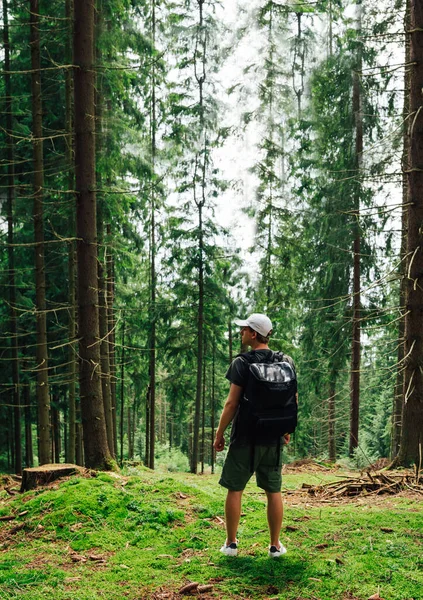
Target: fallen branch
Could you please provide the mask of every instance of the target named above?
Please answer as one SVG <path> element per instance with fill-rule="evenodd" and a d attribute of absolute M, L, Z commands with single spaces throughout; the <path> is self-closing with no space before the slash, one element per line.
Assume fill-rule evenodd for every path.
<path fill-rule="evenodd" d="M 330 498 L 351 497 L 361 495 L 395 494 L 403 491 L 410 490 L 417 493 L 423 494 L 423 481 L 421 477 L 417 482 L 414 474 L 404 473 L 397 475 L 382 473 L 371 473 L 366 471 L 367 478 L 362 476 L 358 478 L 348 478 L 342 481 L 337 481 L 322 485 L 312 486 L 304 483 L 302 487 L 307 490 L 308 494 L 321 498 Z"/>
<path fill-rule="evenodd" d="M 200 583 L 196 582 L 192 582 L 183 586 L 179 591 L 180 594 L 185 595 L 191 594 L 195 589 L 196 591 Z"/>

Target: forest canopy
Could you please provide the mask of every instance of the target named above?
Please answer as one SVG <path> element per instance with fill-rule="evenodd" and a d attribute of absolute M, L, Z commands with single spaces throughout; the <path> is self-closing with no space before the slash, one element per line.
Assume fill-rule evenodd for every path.
<path fill-rule="evenodd" d="M 157 461 L 166 460 L 176 469 L 215 471 L 212 441 L 229 385 L 224 376 L 233 357 L 243 350 L 234 320 L 255 311 L 268 314 L 275 326 L 269 347 L 294 357 L 299 383 L 299 424 L 288 451 L 294 457 L 348 458 L 361 468 L 384 456 L 397 465 L 421 467 L 423 438 L 423 291 L 420 280 L 423 269 L 423 120 L 421 90 L 423 75 L 423 2 L 360 0 L 256 0 L 249 2 L 202 0 L 2 0 L 2 37 L 0 91 L 0 470 L 17 473 L 34 464 L 68 462 L 105 470 L 125 461 L 139 461 L 154 470 Z"/>

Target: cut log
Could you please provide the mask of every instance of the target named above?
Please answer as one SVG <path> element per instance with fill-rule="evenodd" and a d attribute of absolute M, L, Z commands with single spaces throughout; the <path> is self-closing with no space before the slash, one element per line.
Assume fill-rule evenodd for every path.
<path fill-rule="evenodd" d="M 22 479 L 21 492 L 23 492 L 37 488 L 35 487 L 46 485 L 60 478 L 83 472 L 83 468 L 77 465 L 71 464 L 45 464 L 38 467 L 24 469 Z"/>

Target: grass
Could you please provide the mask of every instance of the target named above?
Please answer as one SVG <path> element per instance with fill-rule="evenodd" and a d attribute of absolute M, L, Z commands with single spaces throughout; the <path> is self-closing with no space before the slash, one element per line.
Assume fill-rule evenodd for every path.
<path fill-rule="evenodd" d="M 46 489 L 7 499 L 0 492 L 0 516 L 29 512 L 11 522 L 0 522 L 0 599 L 32 599 L 30 600 L 152 599 L 157 591 L 176 592 L 185 582 L 213 583 L 212 597 L 220 599 L 276 599 L 365 600 L 378 591 L 384 600 L 423 600 L 423 500 L 408 497 L 367 498 L 340 504 L 324 504 L 294 493 L 287 496 L 285 523 L 282 539 L 290 552 L 282 559 L 274 562 L 267 558 L 268 537 L 265 516 L 265 497 L 252 481 L 247 487 L 239 531 L 241 553 L 235 558 L 224 557 L 218 550 L 225 537 L 221 522 L 225 492 L 217 485 L 217 476 L 155 473 L 144 470 L 125 478 L 104 473 L 93 479 L 75 477 Z M 289 473 L 284 478 L 285 489 L 294 490 L 304 483 L 323 483 L 334 478 L 333 472 Z"/>

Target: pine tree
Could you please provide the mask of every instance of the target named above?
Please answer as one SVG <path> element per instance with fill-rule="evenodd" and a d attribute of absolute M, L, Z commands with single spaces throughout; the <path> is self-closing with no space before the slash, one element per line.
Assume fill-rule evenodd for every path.
<path fill-rule="evenodd" d="M 409 258 L 406 288 L 405 344 L 404 403 L 403 407 L 401 444 L 395 463 L 405 465 L 414 462 L 418 469 L 422 461 L 422 453 L 423 412 L 422 408 L 423 386 L 423 378 L 421 366 L 421 357 L 423 353 L 421 332 L 422 324 L 420 309 L 423 303 L 423 288 L 418 284 L 423 267 L 422 235 L 421 224 L 423 220 L 423 205 L 422 201 L 423 175 L 419 167 L 422 162 L 423 115 L 421 113 L 421 82 L 423 65 L 423 2 L 421 0 L 410 4 L 410 111 L 413 120 L 410 132 L 410 141 L 408 159 L 408 195 L 413 201 L 408 204 L 407 223 L 407 254 Z"/>
<path fill-rule="evenodd" d="M 362 195 L 361 176 L 363 161 L 363 111 L 362 92 L 360 78 L 363 63 L 361 42 L 357 41 L 355 55 L 356 60 L 354 67 L 352 101 L 353 105 L 355 136 L 355 159 L 356 181 L 353 192 L 353 200 L 354 204 L 352 215 L 354 219 L 353 262 L 353 268 L 352 279 L 353 283 L 352 294 L 353 313 L 352 318 L 352 339 L 350 385 L 350 399 L 351 403 L 349 452 L 351 457 L 358 445 L 359 439 L 360 378 L 361 352 L 361 269 L 360 250 L 361 246 L 360 215 L 360 204 Z M 356 32 L 358 38 L 361 34 L 362 11 L 361 0 L 357 1 L 357 21 Z"/>
<path fill-rule="evenodd" d="M 20 387 L 17 320 L 16 303 L 15 251 L 14 246 L 14 220 L 15 184 L 13 126 L 13 101 L 10 70 L 10 50 L 8 16 L 8 5 L 7 0 L 3 0 L 3 18 L 4 62 L 4 76 L 5 98 L 7 162 L 7 216 L 8 232 L 7 236 L 8 246 L 8 279 L 10 314 L 10 333 L 14 415 L 14 443 L 15 447 L 14 466 L 16 474 L 20 474 L 22 470 L 21 414 L 20 403 Z"/>
<path fill-rule="evenodd" d="M 95 83 L 94 62 L 94 1 L 75 0 L 74 58 L 76 67 L 74 78 L 75 110 L 75 179 L 77 198 L 77 237 L 79 326 L 80 386 L 82 422 L 84 433 L 84 450 L 86 466 L 93 468 L 110 468 L 110 455 L 107 443 L 105 419 L 101 390 L 99 332 L 96 215 L 95 146 L 94 138 L 95 128 L 94 87 Z"/>
<path fill-rule="evenodd" d="M 47 323 L 46 314 L 46 293 L 44 247 L 44 230 L 43 207 L 44 185 L 43 137 L 42 118 L 42 98 L 41 81 L 39 0 L 30 0 L 31 61 L 32 71 L 31 79 L 32 85 L 33 151 L 34 174 L 33 178 L 34 192 L 33 196 L 34 206 L 33 210 L 34 224 L 36 296 L 36 313 L 37 347 L 36 351 L 37 371 L 37 394 L 39 437 L 39 463 L 44 464 L 50 462 L 50 404 L 48 378 Z"/>

